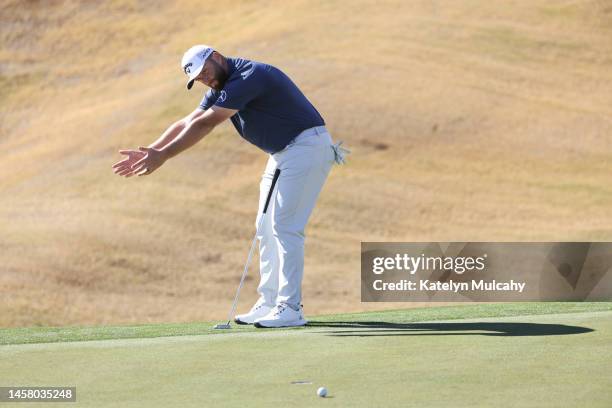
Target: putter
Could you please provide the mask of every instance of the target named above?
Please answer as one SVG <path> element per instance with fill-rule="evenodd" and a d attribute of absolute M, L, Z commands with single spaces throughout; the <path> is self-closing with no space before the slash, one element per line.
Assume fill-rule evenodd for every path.
<path fill-rule="evenodd" d="M 261 218 L 260 219 L 257 226 L 254 238 L 253 239 L 245 266 L 235 297 L 232 307 L 229 314 L 227 324 L 218 324 L 214 326 L 214 329 L 231 329 L 231 324 L 230 326 L 231 319 L 235 311 L 241 288 L 242 288 L 244 280 L 247 274 L 248 269 L 252 255 L 257 239 L 257 235 L 261 226 L 263 220 L 266 214 L 269 203 L 276 183 L 280 175 L 281 170 L 277 168 L 275 171 L 273 178 L 267 197 Z"/>

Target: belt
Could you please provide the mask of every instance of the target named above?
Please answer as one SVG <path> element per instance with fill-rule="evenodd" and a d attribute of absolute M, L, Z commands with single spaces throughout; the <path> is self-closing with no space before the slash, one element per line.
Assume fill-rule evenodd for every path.
<path fill-rule="evenodd" d="M 295 143 L 297 139 L 301 137 L 305 137 L 315 135 L 323 134 L 327 133 L 327 130 L 325 126 L 318 126 L 310 128 L 309 128 L 301 132 L 290 141 L 285 148 L 282 149 L 276 152 L 272 153 L 273 154 L 279 153 L 285 150 Z"/>
<path fill-rule="evenodd" d="M 338 141 L 340 142 L 330 145 L 334 153 L 334 159 L 335 163 L 340 164 L 346 164 L 346 155 L 350 154 L 350 150 L 342 147 L 343 141 Z M 290 142 L 282 151 L 288 148 L 292 144 L 300 137 L 324 134 L 328 133 L 328 132 L 325 126 L 316 126 L 303 131 Z"/>
<path fill-rule="evenodd" d="M 343 141 L 338 141 L 340 142 L 331 145 L 332 149 L 334 153 L 334 159 L 335 163 L 341 165 L 346 163 L 346 157 L 351 151 L 341 146 L 343 143 Z M 304 136 L 308 136 L 316 134 L 323 134 L 328 132 L 325 126 L 318 126 L 316 127 L 310 128 L 302 132 L 298 137 Z"/>
<path fill-rule="evenodd" d="M 296 138 L 300 136 L 307 136 L 317 134 L 321 134 L 328 133 L 326 127 L 324 126 L 317 126 L 305 130 L 300 133 Z"/>

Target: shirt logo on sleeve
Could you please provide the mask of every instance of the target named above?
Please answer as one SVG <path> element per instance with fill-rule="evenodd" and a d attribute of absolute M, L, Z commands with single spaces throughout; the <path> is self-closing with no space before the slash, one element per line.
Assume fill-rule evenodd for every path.
<path fill-rule="evenodd" d="M 255 68 L 255 65 L 251 62 L 249 62 L 244 66 L 245 68 L 250 66 L 250 68 L 249 68 L 243 72 L 240 73 L 241 76 L 243 80 L 246 80 L 253 72 Z"/>
<path fill-rule="evenodd" d="M 227 94 L 225 90 L 222 90 L 220 93 L 219 97 L 218 97 L 217 101 L 223 103 L 227 98 Z"/>

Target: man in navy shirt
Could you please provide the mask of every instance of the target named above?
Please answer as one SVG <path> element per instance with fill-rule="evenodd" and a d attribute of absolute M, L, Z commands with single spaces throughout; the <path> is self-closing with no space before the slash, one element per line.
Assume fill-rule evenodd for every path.
<path fill-rule="evenodd" d="M 319 113 L 287 75 L 270 65 L 241 58 L 227 58 L 208 46 L 199 44 L 189 49 L 183 56 L 181 66 L 188 78 L 187 88 L 191 89 L 196 80 L 209 87 L 198 108 L 184 118 L 174 123 L 150 147 L 141 147 L 137 150 L 120 150 L 127 157 L 113 166 L 115 173 L 125 177 L 149 175 L 171 158 L 192 146 L 213 130 L 217 125 L 229 118 L 241 137 L 270 155 L 260 183 L 259 210 L 255 225 L 258 226 L 275 169 L 280 168 L 281 172 L 266 216 L 257 232 L 260 254 L 260 283 L 258 287 L 259 298 L 249 312 L 235 316 L 235 322 L 242 324 L 253 324 L 257 327 L 276 327 L 299 326 L 306 324 L 301 305 L 301 285 L 303 276 L 305 227 L 324 183 L 334 162 L 341 164 L 347 151 L 333 142 Z"/>

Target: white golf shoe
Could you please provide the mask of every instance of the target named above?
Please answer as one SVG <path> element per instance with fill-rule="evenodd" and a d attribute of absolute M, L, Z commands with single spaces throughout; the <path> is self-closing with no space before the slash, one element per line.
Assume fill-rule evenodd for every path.
<path fill-rule="evenodd" d="M 302 307 L 297 311 L 284 304 L 281 304 L 274 307 L 266 316 L 256 319 L 253 326 L 260 328 L 273 328 L 284 327 L 303 326 L 308 324 L 303 315 Z"/>
<path fill-rule="evenodd" d="M 266 305 L 264 300 L 261 297 L 253 306 L 248 313 L 236 315 L 234 319 L 235 323 L 244 325 L 247 324 L 252 324 L 259 318 L 266 316 L 273 308 L 272 306 Z"/>

